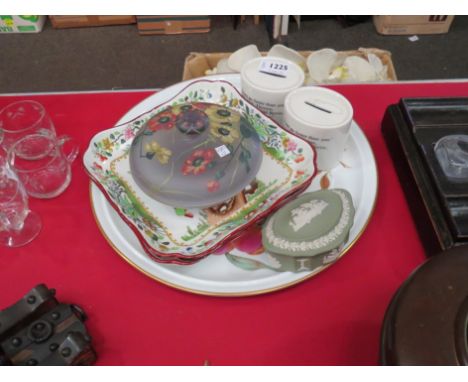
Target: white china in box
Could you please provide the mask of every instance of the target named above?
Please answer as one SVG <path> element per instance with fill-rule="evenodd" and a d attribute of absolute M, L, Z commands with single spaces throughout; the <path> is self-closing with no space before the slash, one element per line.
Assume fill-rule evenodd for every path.
<path fill-rule="evenodd" d="M 240 72 L 245 64 L 249 61 L 258 57 L 262 57 L 256 45 L 255 44 L 251 44 L 241 48 L 234 52 L 230 55 L 227 61 L 227 65 L 231 71 Z"/>
<path fill-rule="evenodd" d="M 268 51 L 267 56 L 272 57 L 278 57 L 286 59 L 294 62 L 300 66 L 304 71 L 307 70 L 306 58 L 302 54 L 295 50 L 285 46 L 281 44 L 276 44 Z"/>
<path fill-rule="evenodd" d="M 295 63 L 286 59 L 277 57 L 261 57 L 247 62 L 243 67 L 241 72 L 242 94 L 254 105 L 271 117 L 281 123 L 283 119 L 284 100 L 287 94 L 293 90 L 302 86 L 305 79 L 304 71 Z"/>
<path fill-rule="evenodd" d="M 235 71 L 229 67 L 227 58 L 222 58 L 224 59 L 219 60 L 216 67 L 216 71 L 221 74 L 224 73 L 235 73 Z"/>
<path fill-rule="evenodd" d="M 337 166 L 342 157 L 351 124 L 353 117 L 353 108 L 349 101 L 343 96 L 337 92 L 332 90 L 316 86 L 309 86 L 297 89 L 288 94 L 285 100 L 284 123 L 289 129 L 310 142 L 314 145 L 317 151 L 317 163 L 319 170 L 329 170 Z"/>
<path fill-rule="evenodd" d="M 155 262 L 146 252 L 134 232 L 121 218 L 95 183 L 91 181 L 90 199 L 95 218 L 101 232 L 118 255 L 136 269 L 153 279 L 174 288 L 192 293 L 222 296 L 241 296 L 266 293 L 285 288 L 306 280 L 328 268 L 330 263 L 308 271 L 295 273 L 291 272 L 279 272 L 269 269 L 260 269 L 253 271 L 246 271 L 235 266 L 223 255 L 210 256 L 188 267 Z M 319 173 L 306 191 L 314 191 L 320 189 L 322 184 L 329 183 L 330 188 L 344 188 L 351 193 L 356 210 L 355 221 L 351 229 L 349 238 L 340 252 L 339 259 L 343 256 L 361 236 L 370 220 L 373 212 L 377 195 L 377 169 L 372 149 L 363 132 L 356 123 L 352 122 L 350 133 L 342 160 L 343 164 L 326 173 Z M 167 88 L 150 96 L 131 109 L 119 120 L 118 125 L 128 122 L 172 97 L 194 80 L 190 80 Z M 210 76 L 210 79 L 227 80 L 240 89 L 240 79 L 238 74 Z M 265 252 L 253 256 L 246 252 L 242 252 L 254 259 L 269 255 Z M 225 251 L 230 253 L 244 251 L 245 248 L 238 247 Z M 328 182 L 322 181 L 326 175 Z"/>

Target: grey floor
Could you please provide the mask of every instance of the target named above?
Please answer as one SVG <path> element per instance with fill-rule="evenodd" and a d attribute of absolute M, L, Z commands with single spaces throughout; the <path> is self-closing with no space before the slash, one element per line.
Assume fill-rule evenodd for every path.
<path fill-rule="evenodd" d="M 270 42 L 264 23 L 255 26 L 250 18 L 234 31 L 230 17 L 218 16 L 213 18 L 211 32 L 206 34 L 159 36 L 140 36 L 135 25 L 97 27 L 54 30 L 48 22 L 40 34 L 0 34 L 0 93 L 50 91 L 88 90 L 121 88 L 126 89 L 163 87 L 181 80 L 185 57 L 191 52 L 220 52 L 233 51 L 242 46 L 253 43 L 263 50 L 268 50 Z M 299 50 L 314 50 L 326 47 L 342 50 L 355 49 L 359 47 L 375 47 L 391 51 L 394 64 L 399 80 L 468 78 L 468 16 L 456 16 L 449 33 L 441 35 L 419 35 L 419 41 L 412 42 L 405 36 L 384 36 L 377 34 L 371 20 L 364 23 L 345 28 L 334 19 L 318 19 L 303 21 L 300 29 L 292 22 L 288 39 L 289 46 Z"/>

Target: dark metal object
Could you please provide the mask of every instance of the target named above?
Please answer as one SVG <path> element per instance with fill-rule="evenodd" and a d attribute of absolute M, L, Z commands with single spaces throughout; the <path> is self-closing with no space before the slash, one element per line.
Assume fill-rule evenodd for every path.
<path fill-rule="evenodd" d="M 381 334 L 381 340 L 380 363 L 386 365 L 468 365 L 468 285 L 466 277 L 468 273 L 468 247 L 455 247 L 445 252 L 443 256 L 435 256 L 429 259 L 408 278 L 399 289 L 393 298 L 386 312 Z"/>
<path fill-rule="evenodd" d="M 0 365 L 92 365 L 96 359 L 96 354 L 91 345 L 91 339 L 83 323 L 87 319 L 84 311 L 76 305 L 63 304 L 58 302 L 55 297 L 55 290 L 47 288 L 43 283 L 34 288 L 16 303 L 0 312 Z"/>
<path fill-rule="evenodd" d="M 390 106 L 386 111 L 382 124 L 382 132 L 388 147 L 422 242 L 428 256 L 436 254 L 453 247 L 468 244 L 468 209 L 463 207 L 468 205 L 468 178 L 463 182 L 453 182 L 445 175 L 435 154 L 434 145 L 443 137 L 455 134 L 468 134 L 468 98 L 417 98 L 413 99 L 402 99 L 398 104 Z"/>
<path fill-rule="evenodd" d="M 338 21 L 344 28 L 351 27 L 358 24 L 366 22 L 372 17 L 368 15 L 348 15 L 346 16 L 336 16 L 336 17 Z"/>

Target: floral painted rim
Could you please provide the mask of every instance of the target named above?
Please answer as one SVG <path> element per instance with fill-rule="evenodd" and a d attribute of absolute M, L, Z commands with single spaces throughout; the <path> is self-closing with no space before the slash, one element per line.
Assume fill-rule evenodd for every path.
<path fill-rule="evenodd" d="M 102 193 L 109 203 L 130 229 L 134 232 L 136 236 L 146 253 L 154 260 L 159 263 L 183 265 L 190 265 L 204 258 L 217 250 L 227 243 L 227 241 L 236 239 L 238 236 L 242 235 L 243 231 L 247 229 L 264 218 L 266 218 L 268 213 L 274 208 L 275 210 L 283 206 L 290 198 L 300 194 L 308 188 L 313 178 L 309 181 L 306 181 L 291 190 L 290 192 L 279 199 L 267 210 L 260 214 L 249 222 L 240 227 L 236 230 L 232 232 L 215 245 L 197 255 L 191 256 L 187 256 L 177 253 L 162 253 L 156 250 L 149 245 L 139 231 L 118 208 L 108 194 L 103 186 L 91 176 L 87 170 L 86 170 L 92 181 Z"/>
<path fill-rule="evenodd" d="M 115 163 L 124 160 L 128 157 L 128 152 L 112 160 L 109 166 L 112 171 L 119 180 L 139 202 L 146 213 L 161 226 L 161 228 L 170 239 L 174 243 L 181 247 L 185 245 L 176 239 L 173 236 L 165 224 L 147 208 L 138 196 L 136 192 L 133 188 L 115 169 Z M 263 155 L 269 156 L 271 160 L 276 162 L 288 172 L 288 177 L 278 185 L 277 190 L 284 188 L 291 181 L 293 169 L 272 156 L 268 151 L 264 151 Z M 219 228 L 223 225 L 228 223 L 233 217 L 232 215 L 226 219 L 218 222 L 210 227 L 200 238 L 200 240 Z M 249 206 L 247 205 L 235 211 L 234 215 L 240 213 L 249 208 Z M 258 200 L 260 195 L 254 198 Z M 195 243 L 193 244 L 188 243 L 187 245 L 195 245 Z M 197 255 L 188 257 L 192 258 Z M 301 182 L 298 186 L 302 186 Z"/>
<path fill-rule="evenodd" d="M 221 247 L 228 241 L 233 239 L 242 234 L 242 232 L 266 217 L 280 207 L 288 200 L 297 193 L 304 191 L 311 183 L 318 171 L 317 166 L 317 154 L 315 148 L 312 144 L 281 124 L 273 118 L 268 116 L 248 101 L 231 82 L 224 80 L 214 80 L 200 79 L 190 83 L 173 96 L 165 101 L 155 106 L 150 110 L 145 112 L 126 122 L 108 129 L 111 130 L 123 125 L 127 125 L 140 118 L 152 110 L 157 109 L 177 98 L 189 88 L 199 83 L 224 84 L 228 86 L 248 105 L 252 108 L 265 119 L 272 121 L 278 128 L 295 137 L 310 147 L 313 154 L 313 162 L 314 168 L 312 174 L 300 184 L 294 187 L 275 201 L 268 209 L 260 213 L 248 222 L 234 230 L 217 243 L 196 255 L 188 256 L 182 253 L 174 252 L 161 252 L 150 246 L 141 233 L 125 215 L 120 210 L 113 200 L 111 199 L 106 190 L 99 181 L 90 171 L 85 164 L 85 170 L 90 178 L 102 192 L 110 204 L 126 224 L 136 235 L 146 253 L 157 262 L 184 265 L 191 264 L 209 255 Z M 103 133 L 108 130 L 104 130 L 93 137 L 91 143 L 96 136 Z M 86 151 L 91 150 L 91 144 Z M 167 257 L 167 262 L 162 259 Z M 187 260 L 191 261 L 188 264 Z"/>

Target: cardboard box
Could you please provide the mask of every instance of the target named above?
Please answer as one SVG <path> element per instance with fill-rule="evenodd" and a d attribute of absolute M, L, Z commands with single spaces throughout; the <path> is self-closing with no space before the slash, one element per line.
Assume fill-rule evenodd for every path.
<path fill-rule="evenodd" d="M 211 21 L 209 16 L 137 16 L 138 30 L 141 35 L 166 35 L 175 34 L 198 33 L 205 33 L 210 31 L 210 25 Z"/>
<path fill-rule="evenodd" d="M 454 16 L 433 15 L 411 16 L 388 16 L 374 16 L 373 18 L 374 24 L 378 33 L 386 35 L 403 35 L 426 34 L 440 34 L 447 33 L 454 18 Z"/>
<path fill-rule="evenodd" d="M 187 80 L 204 76 L 207 70 L 215 68 L 219 60 L 224 58 L 228 58 L 231 53 L 190 53 L 185 60 L 182 80 Z M 359 50 L 343 51 L 338 53 L 349 55 L 356 55 L 365 58 L 367 53 L 373 53 L 380 58 L 383 64 L 387 66 L 387 74 L 390 81 L 396 81 L 397 77 L 391 57 L 391 53 L 389 51 L 372 48 L 360 48 Z M 313 51 L 302 51 L 300 52 L 304 57 L 308 57 Z M 266 55 L 266 52 L 262 52 L 262 55 Z"/>
<path fill-rule="evenodd" d="M 129 15 L 108 15 L 104 16 L 96 15 L 75 15 L 71 16 L 49 16 L 49 17 L 54 28 L 58 29 L 65 28 L 85 27 L 104 26 L 115 25 L 132 24 L 136 22 L 135 16 Z"/>
<path fill-rule="evenodd" d="M 5 15 L 0 15 L 0 33 L 37 33 L 42 31 L 46 18 L 46 16 L 28 15 L 11 15 L 13 16 Z"/>

